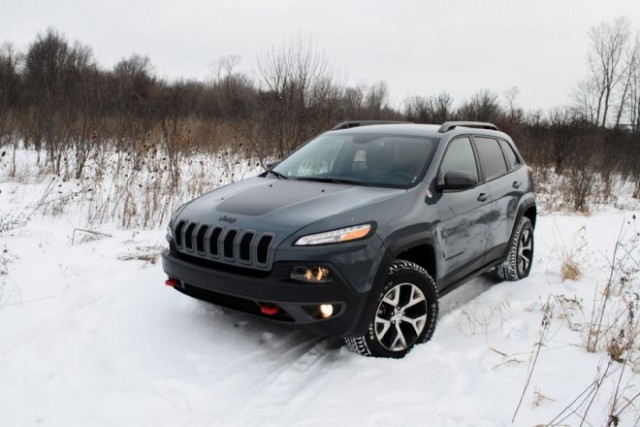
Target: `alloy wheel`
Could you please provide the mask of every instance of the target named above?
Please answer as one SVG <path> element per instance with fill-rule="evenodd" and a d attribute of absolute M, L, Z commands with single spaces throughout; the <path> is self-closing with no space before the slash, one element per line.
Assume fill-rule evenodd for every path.
<path fill-rule="evenodd" d="M 374 322 L 374 329 L 377 339 L 383 347 L 391 351 L 404 351 L 414 344 L 424 329 L 427 318 L 427 301 L 424 294 L 419 287 L 411 283 L 401 283 L 388 290 L 379 303 Z"/>
<path fill-rule="evenodd" d="M 533 252 L 533 231 L 529 228 L 524 228 L 521 233 L 519 241 L 518 250 L 517 266 L 518 270 L 518 277 L 524 277 L 528 271 L 531 265 Z"/>

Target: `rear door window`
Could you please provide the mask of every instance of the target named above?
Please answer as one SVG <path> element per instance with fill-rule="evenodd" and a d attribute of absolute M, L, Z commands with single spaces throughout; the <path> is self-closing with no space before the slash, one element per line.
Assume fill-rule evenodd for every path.
<path fill-rule="evenodd" d="M 515 153 L 512 146 L 506 141 L 501 139 L 499 142 L 501 146 L 506 159 L 510 170 L 517 168 L 521 163 L 519 159 Z"/>
<path fill-rule="evenodd" d="M 484 173 L 485 179 L 487 181 L 504 174 L 508 171 L 504 156 L 497 139 L 486 137 L 479 137 L 475 136 L 474 141 L 480 162 L 480 166 Z"/>

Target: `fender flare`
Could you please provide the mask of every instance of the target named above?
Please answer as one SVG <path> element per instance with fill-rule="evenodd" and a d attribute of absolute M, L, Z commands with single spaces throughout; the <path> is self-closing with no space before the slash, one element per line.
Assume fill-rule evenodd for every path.
<path fill-rule="evenodd" d="M 405 251 L 417 246 L 426 245 L 432 246 L 436 255 L 436 240 L 431 230 L 415 233 L 407 234 L 392 241 L 390 245 L 384 248 L 381 257 L 375 277 L 363 308 L 360 319 L 355 328 L 347 335 L 354 336 L 360 336 L 365 334 L 377 308 L 377 302 L 386 279 L 390 265 L 396 260 L 398 255 Z M 433 272 L 428 273 L 436 280 Z"/>

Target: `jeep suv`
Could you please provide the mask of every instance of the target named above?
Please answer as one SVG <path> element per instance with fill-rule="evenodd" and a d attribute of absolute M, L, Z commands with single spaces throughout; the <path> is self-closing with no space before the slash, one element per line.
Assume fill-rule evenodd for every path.
<path fill-rule="evenodd" d="M 448 122 L 442 125 L 346 123 L 317 136 L 259 176 L 218 188 L 180 207 L 171 219 L 166 233 L 170 248 L 163 253 L 163 267 L 168 277 L 166 283 L 182 293 L 282 324 L 289 324 L 320 335 L 344 337 L 349 349 L 366 356 L 402 357 L 416 344 L 431 339 L 438 315 L 438 298 L 475 275 L 492 270 L 505 280 L 517 280 L 528 276 L 533 260 L 533 229 L 537 218 L 531 173 L 510 137 L 489 123 L 467 122 Z"/>

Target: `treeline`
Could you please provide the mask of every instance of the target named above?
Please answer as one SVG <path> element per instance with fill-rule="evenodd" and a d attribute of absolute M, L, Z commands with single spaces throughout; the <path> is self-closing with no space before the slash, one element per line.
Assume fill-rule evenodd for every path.
<path fill-rule="evenodd" d="M 84 164 L 98 151 L 106 147 L 130 154 L 134 161 L 151 150 L 163 152 L 176 167 L 178 157 L 196 152 L 212 152 L 224 149 L 240 150 L 263 161 L 268 157 L 283 156 L 302 142 L 344 120 L 371 119 L 406 120 L 421 123 L 439 123 L 454 119 L 491 121 L 513 136 L 529 162 L 541 167 L 552 167 L 560 174 L 584 171 L 600 173 L 605 179 L 615 173 L 634 179 L 640 189 L 640 84 L 637 54 L 621 53 L 614 72 L 599 80 L 593 66 L 589 72 L 591 84 L 577 84 L 576 98 L 572 105 L 543 113 L 526 113 L 518 104 L 516 87 L 501 96 L 489 91 L 480 91 L 466 101 L 456 104 L 447 93 L 412 97 L 404 102 L 401 110 L 389 106 L 387 85 L 384 80 L 369 86 L 345 86 L 337 83 L 330 62 L 309 43 L 298 40 L 280 49 L 274 49 L 259 57 L 255 79 L 236 72 L 239 57 L 226 57 L 219 60 L 210 81 L 165 81 L 156 76 L 149 58 L 135 55 L 122 60 L 111 69 L 99 67 L 90 48 L 79 43 L 71 43 L 55 30 L 51 29 L 35 39 L 24 53 L 6 43 L 0 50 L 0 145 L 7 147 L 23 144 L 45 155 L 37 160 L 59 174 L 65 173 L 65 164 L 73 161 L 73 175 L 82 177 Z M 590 35 L 591 39 L 614 29 L 612 25 Z M 625 48 L 636 53 L 638 44 L 628 43 Z M 587 102 L 587 85 L 593 89 Z"/>
<path fill-rule="evenodd" d="M 74 170 L 81 175 L 83 163 L 97 147 L 107 145 L 134 153 L 152 148 L 165 150 L 169 155 L 197 150 L 214 151 L 223 146 L 232 145 L 260 158 L 273 155 L 282 156 L 301 142 L 345 119 L 374 118 L 401 119 L 403 115 L 386 106 L 387 88 L 384 82 L 369 87 L 343 88 L 336 84 L 324 57 L 298 43 L 279 51 L 275 50 L 261 57 L 259 82 L 234 71 L 239 58 L 227 57 L 218 61 L 216 76 L 209 81 L 166 81 L 156 77 L 149 58 L 136 55 L 122 60 L 111 69 L 104 69 L 97 64 L 90 48 L 79 43 L 71 43 L 51 28 L 44 35 L 38 35 L 25 52 L 20 52 L 7 43 L 0 50 L 0 138 L 3 145 L 20 142 L 46 154 L 42 161 L 51 164 L 57 174 L 61 171 L 66 152 L 74 151 L 78 165 Z"/>

